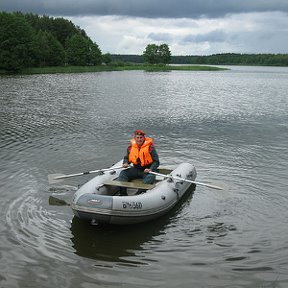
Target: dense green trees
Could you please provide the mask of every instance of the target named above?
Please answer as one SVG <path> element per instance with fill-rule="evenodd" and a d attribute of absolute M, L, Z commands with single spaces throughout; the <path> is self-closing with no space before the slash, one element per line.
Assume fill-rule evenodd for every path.
<path fill-rule="evenodd" d="M 30 64 L 31 60 L 33 58 L 34 38 L 33 30 L 29 24 L 22 18 L 14 14 L 0 13 L 0 69 L 11 71 L 16 71 Z"/>
<path fill-rule="evenodd" d="M 171 60 L 171 53 L 167 44 L 162 44 L 158 46 L 159 45 L 153 44 L 148 44 L 146 47 L 144 52 L 143 53 L 144 61 L 151 64 L 169 64 Z"/>
<path fill-rule="evenodd" d="M 74 35 L 67 39 L 66 44 L 66 53 L 67 57 L 66 58 L 67 62 L 71 65 L 81 66 L 92 65 L 98 65 L 102 63 L 101 52 L 97 44 L 92 42 L 90 39 L 86 38 L 81 35 L 77 34 Z"/>
<path fill-rule="evenodd" d="M 34 61 L 32 62 L 33 66 L 38 66 L 42 67 L 49 66 L 60 66 L 64 65 L 65 61 L 65 51 L 62 45 L 61 44 L 50 32 L 39 30 L 39 31 L 35 36 L 35 38 Z"/>
<path fill-rule="evenodd" d="M 0 12 L 0 70 L 5 71 L 16 72 L 27 67 L 41 67 L 52 66 L 75 65 L 83 66 L 90 65 L 98 65 L 102 63 L 102 54 L 100 48 L 86 35 L 85 31 L 76 26 L 70 21 L 60 18 L 56 18 L 45 16 L 40 16 L 33 14 L 23 14 L 19 12 L 12 13 Z"/>

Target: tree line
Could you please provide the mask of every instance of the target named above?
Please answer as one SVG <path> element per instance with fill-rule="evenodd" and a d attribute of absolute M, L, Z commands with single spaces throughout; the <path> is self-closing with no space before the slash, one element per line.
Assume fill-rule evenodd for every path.
<path fill-rule="evenodd" d="M 24 68 L 37 67 L 62 66 L 70 65 L 73 66 L 94 66 L 103 64 L 110 65 L 125 65 L 133 63 L 165 64 L 188 64 L 223 65 L 257 65 L 288 66 L 288 54 L 240 54 L 234 53 L 218 54 L 207 56 L 195 56 L 191 55 L 183 56 L 172 56 L 168 44 L 163 44 L 159 45 L 153 44 L 148 44 L 144 50 L 142 55 L 111 55 L 108 53 L 102 54 L 100 47 L 88 37 L 85 31 L 68 20 L 63 18 L 56 18 L 29 13 L 25 14 L 18 12 L 9 13 L 5 12 L 0 12 L 0 71 L 9 72 L 17 72 Z"/>
<path fill-rule="evenodd" d="M 76 26 L 70 21 L 63 18 L 55 18 L 47 16 L 39 16 L 31 13 L 25 14 L 18 12 L 10 13 L 0 12 L 0 70 L 15 72 L 27 67 L 41 67 L 52 66 L 75 65 L 79 66 L 92 65 L 98 65 L 106 61 L 110 62 L 109 55 L 103 55 L 98 45 L 92 41 L 80 27 Z"/>
<path fill-rule="evenodd" d="M 62 66 L 95 66 L 103 64 L 110 65 L 121 65 L 120 61 L 114 61 L 112 64 L 112 56 L 108 53 L 103 55 L 98 45 L 89 38 L 84 30 L 74 24 L 70 21 L 63 18 L 56 18 L 29 13 L 25 14 L 18 12 L 8 13 L 4 12 L 0 12 L 0 71 L 9 72 L 17 72 L 24 68 L 37 67 Z M 145 62 L 152 64 L 168 64 L 171 60 L 171 53 L 167 44 L 155 45 L 157 44 L 148 44 L 143 54 L 143 58 Z"/>
<path fill-rule="evenodd" d="M 250 54 L 228 53 L 222 54 L 217 54 L 206 56 L 176 56 L 172 57 L 171 62 L 174 64 L 199 64 L 220 65 L 248 65 L 283 66 L 288 66 L 288 54 Z"/>
<path fill-rule="evenodd" d="M 216 54 L 208 56 L 195 56 L 191 55 L 185 56 L 171 56 L 171 64 L 189 64 L 220 65 L 247 65 L 280 66 L 288 66 L 288 54 L 247 54 L 227 53 L 222 54 Z M 130 55 L 112 54 L 111 56 L 114 61 L 119 61 L 137 63 L 144 63 L 144 59 L 143 55 Z"/>

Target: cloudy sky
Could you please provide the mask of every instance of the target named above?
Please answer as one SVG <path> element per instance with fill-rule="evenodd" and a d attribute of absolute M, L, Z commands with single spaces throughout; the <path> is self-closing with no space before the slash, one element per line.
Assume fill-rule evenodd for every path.
<path fill-rule="evenodd" d="M 44 14 L 53 17 L 62 17 L 68 19 L 85 30 L 89 37 L 98 44 L 103 53 L 122 54 L 142 54 L 147 44 L 168 44 L 173 55 L 209 55 L 217 53 L 288 53 L 288 0 L 0 0 L 0 11 L 18 11 L 35 13 L 40 15 Z"/>

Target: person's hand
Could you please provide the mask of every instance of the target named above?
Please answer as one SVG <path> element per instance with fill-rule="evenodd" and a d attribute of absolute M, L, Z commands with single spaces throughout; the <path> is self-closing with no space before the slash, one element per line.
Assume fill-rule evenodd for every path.
<path fill-rule="evenodd" d="M 129 164 L 127 163 L 123 163 L 122 167 L 124 168 L 128 168 L 129 166 Z"/>
<path fill-rule="evenodd" d="M 151 171 L 151 169 L 147 168 L 144 170 L 144 173 L 150 173 Z"/>

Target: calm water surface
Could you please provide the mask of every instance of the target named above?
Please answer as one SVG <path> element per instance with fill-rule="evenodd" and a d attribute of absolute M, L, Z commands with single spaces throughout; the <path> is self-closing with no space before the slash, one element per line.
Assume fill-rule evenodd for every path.
<path fill-rule="evenodd" d="M 148 73 L 137 71 L 0 77 L 0 84 L 0 216 L 0 287 L 84 287 L 282 287 L 288 287 L 288 199 L 287 190 L 288 152 L 288 68 L 248 67 L 232 67 L 232 70 L 220 72 L 182 72 Z M 134 129 L 143 129 L 155 140 L 162 165 L 173 167 L 182 162 L 192 162 L 198 170 L 197 180 L 225 187 L 224 192 L 200 186 L 168 215 L 150 223 L 129 227 L 93 226 L 75 219 L 69 205 L 60 206 L 48 201 L 51 195 L 68 203 L 78 186 L 88 180 L 88 176 L 68 179 L 58 184 L 48 185 L 47 175 L 54 173 L 70 174 L 108 167 L 122 157 Z"/>

